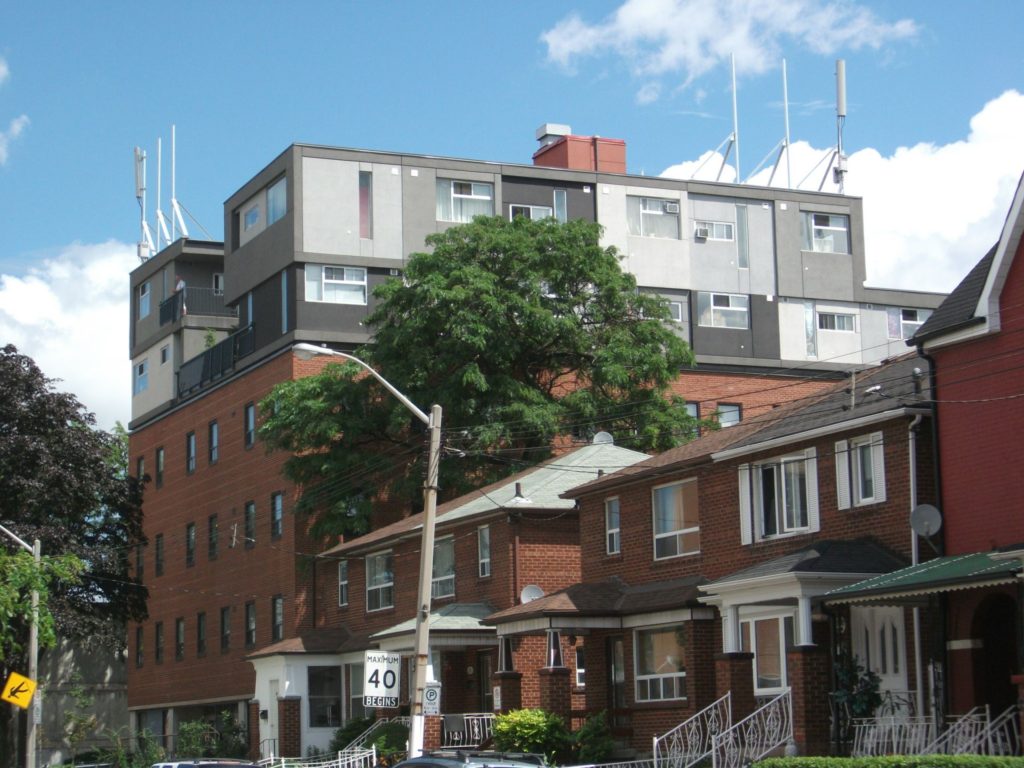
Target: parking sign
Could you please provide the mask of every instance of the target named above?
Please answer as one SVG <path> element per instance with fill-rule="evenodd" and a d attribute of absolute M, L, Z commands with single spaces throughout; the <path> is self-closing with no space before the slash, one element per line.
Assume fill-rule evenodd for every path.
<path fill-rule="evenodd" d="M 365 655 L 364 672 L 363 705 L 370 708 L 397 708 L 400 678 L 401 658 L 399 654 L 376 651 L 367 651 Z"/>

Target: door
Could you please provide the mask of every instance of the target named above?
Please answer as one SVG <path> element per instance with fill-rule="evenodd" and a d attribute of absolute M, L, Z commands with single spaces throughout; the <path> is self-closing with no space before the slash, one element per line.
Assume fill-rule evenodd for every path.
<path fill-rule="evenodd" d="M 851 607 L 852 649 L 860 664 L 879 676 L 884 708 L 888 705 L 897 710 L 909 709 L 913 699 L 908 690 L 905 627 L 902 607 Z"/>
<path fill-rule="evenodd" d="M 479 692 L 479 711 L 483 713 L 489 713 L 494 711 L 492 673 L 493 675 L 493 658 L 491 652 L 479 652 L 477 655 L 477 665 Z"/>

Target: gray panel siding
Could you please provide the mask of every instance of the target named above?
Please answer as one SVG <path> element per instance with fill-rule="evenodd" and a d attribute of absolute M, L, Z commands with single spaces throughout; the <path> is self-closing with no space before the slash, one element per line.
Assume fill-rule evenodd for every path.
<path fill-rule="evenodd" d="M 502 180 L 502 200 L 501 213 L 505 218 L 509 218 L 509 207 L 516 204 L 554 207 L 554 189 L 566 189 L 567 213 L 568 219 L 596 220 L 593 186 L 573 182 L 541 181 L 505 176 Z M 584 187 L 591 191 L 584 191 Z"/>
<path fill-rule="evenodd" d="M 395 279 L 385 268 L 368 269 L 367 279 L 368 305 L 358 305 L 338 304 L 326 302 L 306 301 L 303 277 L 303 267 L 296 271 L 296 279 L 300 284 L 297 295 L 296 308 L 296 322 L 297 336 L 310 333 L 335 332 L 341 331 L 368 339 L 371 335 L 365 324 L 366 317 L 372 313 L 379 303 L 373 296 L 374 289 L 385 281 Z"/>
<path fill-rule="evenodd" d="M 778 359 L 780 355 L 779 322 L 778 302 L 774 300 L 769 302 L 765 296 L 751 295 L 750 300 L 751 325 L 753 348 L 753 356 L 760 359 Z"/>

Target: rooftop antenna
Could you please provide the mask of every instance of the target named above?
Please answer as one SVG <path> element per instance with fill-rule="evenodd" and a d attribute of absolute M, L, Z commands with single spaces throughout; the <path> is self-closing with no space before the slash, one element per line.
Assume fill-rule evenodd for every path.
<path fill-rule="evenodd" d="M 722 150 L 723 145 L 729 144 L 722 155 L 722 160 L 715 180 L 720 181 L 723 170 L 727 166 L 730 154 L 735 146 L 736 152 L 735 166 L 736 170 L 736 182 L 740 183 L 739 166 L 738 121 L 737 116 L 735 70 L 734 54 L 731 59 L 732 63 L 733 113 L 734 123 L 733 132 L 729 135 L 717 146 L 713 152 L 707 154 L 705 158 L 694 170 L 690 178 L 694 179 L 708 161 Z"/>
<path fill-rule="evenodd" d="M 176 195 L 176 126 L 172 124 L 171 129 L 171 150 L 172 154 L 171 165 L 171 199 L 172 221 L 172 234 L 176 237 L 176 229 L 180 230 L 182 237 L 188 238 L 189 236 Z"/>
<path fill-rule="evenodd" d="M 749 182 L 761 169 L 768 161 L 772 154 L 777 151 L 775 161 L 766 186 L 771 186 L 784 153 L 786 160 L 787 188 L 792 188 L 790 160 L 790 140 L 786 60 L 784 58 L 782 62 L 783 82 L 783 95 L 784 113 L 785 135 L 769 152 L 749 175 L 746 181 Z"/>
<path fill-rule="evenodd" d="M 158 162 L 157 177 L 157 196 L 156 207 L 157 229 L 157 243 L 158 249 L 162 248 L 162 244 L 165 245 L 172 243 L 168 229 L 166 219 L 163 213 L 161 206 L 162 172 L 162 139 L 158 137 L 157 142 Z"/>
<path fill-rule="evenodd" d="M 843 131 L 846 115 L 846 93 L 845 60 L 839 58 L 836 62 L 836 83 L 837 91 L 836 104 L 837 126 L 837 143 L 830 155 L 829 162 L 818 188 L 821 192 L 828 177 L 828 168 L 831 167 L 833 172 L 832 177 L 840 194 L 844 194 L 844 181 L 847 170 L 847 158 L 843 151 Z"/>
<path fill-rule="evenodd" d="M 736 76 L 735 55 L 731 54 L 732 95 L 733 107 L 733 136 L 735 143 L 735 161 L 736 183 L 740 183 L 742 178 L 740 170 L 740 150 L 738 128 L 737 90 L 736 81 Z"/>
<path fill-rule="evenodd" d="M 134 150 L 135 176 L 136 197 L 140 207 L 140 240 L 137 245 L 137 252 L 140 262 L 145 261 L 151 256 L 154 250 L 154 245 L 151 232 L 146 217 L 146 164 L 147 154 L 137 145 Z"/>

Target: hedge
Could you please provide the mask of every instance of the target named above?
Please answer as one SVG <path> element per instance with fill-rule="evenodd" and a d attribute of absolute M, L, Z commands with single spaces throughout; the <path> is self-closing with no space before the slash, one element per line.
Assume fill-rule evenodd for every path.
<path fill-rule="evenodd" d="M 866 757 L 810 757 L 770 758 L 754 763 L 752 768 L 1024 768 L 1024 757 L 1012 756 L 958 755 L 935 754 L 933 755 L 897 755 Z"/>

